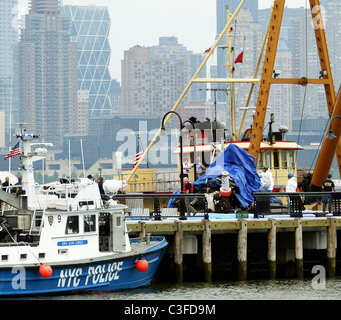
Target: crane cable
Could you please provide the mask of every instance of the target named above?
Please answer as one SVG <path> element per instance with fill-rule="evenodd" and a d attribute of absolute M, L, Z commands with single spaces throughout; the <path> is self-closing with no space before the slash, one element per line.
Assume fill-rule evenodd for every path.
<path fill-rule="evenodd" d="M 308 77 L 308 34 L 307 29 L 308 21 L 307 17 L 308 13 L 307 7 L 308 8 L 307 0 L 306 0 L 305 11 L 305 56 L 306 54 L 305 61 L 305 74 L 307 79 Z M 300 122 L 299 129 L 298 137 L 297 142 L 297 149 L 299 144 L 300 139 L 302 124 L 303 119 L 303 115 L 305 107 L 306 98 L 307 92 L 307 87 L 309 86 L 305 86 L 304 91 L 303 102 L 301 112 Z"/>
<path fill-rule="evenodd" d="M 306 76 L 308 79 L 308 38 L 307 33 L 308 35 L 307 29 L 308 21 L 307 17 L 308 13 L 307 7 L 308 8 L 307 0 L 306 0 L 306 4 L 305 8 L 306 12 L 305 17 L 305 40 L 306 64 L 305 66 L 306 70 Z M 316 159 L 322 145 L 322 142 L 328 128 L 329 121 L 327 121 L 327 122 L 319 143 L 319 147 L 316 150 L 315 154 L 310 165 L 308 173 L 309 172 L 310 172 Z M 300 123 L 298 139 L 297 144 L 299 144 L 302 123 L 305 104 L 307 92 L 307 86 L 305 86 L 303 102 L 301 113 Z"/>

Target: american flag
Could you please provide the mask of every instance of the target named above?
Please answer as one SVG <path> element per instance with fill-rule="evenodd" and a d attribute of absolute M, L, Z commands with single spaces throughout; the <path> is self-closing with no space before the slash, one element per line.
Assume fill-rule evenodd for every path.
<path fill-rule="evenodd" d="M 6 160 L 8 158 L 13 157 L 17 155 L 20 155 L 21 152 L 19 146 L 19 141 L 10 151 L 5 157 L 4 160 Z"/>
<path fill-rule="evenodd" d="M 140 144 L 140 140 L 138 140 L 138 143 L 136 151 L 135 159 L 133 164 L 133 168 L 135 167 L 138 162 L 141 158 L 143 154 L 143 151 Z"/>

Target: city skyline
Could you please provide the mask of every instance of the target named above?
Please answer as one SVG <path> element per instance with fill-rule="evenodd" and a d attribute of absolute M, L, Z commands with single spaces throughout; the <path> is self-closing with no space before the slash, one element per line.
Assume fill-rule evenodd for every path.
<path fill-rule="evenodd" d="M 241 32 L 240 26 L 241 28 L 243 24 L 247 29 L 242 32 L 246 33 L 252 29 L 252 20 L 248 20 L 250 15 L 247 10 L 243 10 L 240 15 L 236 18 L 239 19 L 238 24 L 238 31 Z M 257 46 L 253 47 L 248 44 L 248 43 L 244 41 L 244 44 L 237 46 L 237 44 L 236 43 L 236 48 L 244 48 L 245 52 L 244 56 L 248 61 L 243 64 L 243 68 L 244 70 L 247 64 L 249 67 L 249 62 L 250 58 L 247 58 L 247 52 L 256 52 L 258 47 Z M 326 8 L 328 8 L 330 13 L 329 19 L 331 28 L 327 28 L 329 33 L 335 23 L 335 9 L 334 11 L 332 6 L 329 4 L 333 2 L 331 1 L 332 2 L 328 2 L 328 4 L 324 3 Z M 202 54 L 204 50 L 191 50 L 191 48 L 187 43 L 186 41 L 180 41 L 180 38 L 178 44 L 182 46 L 187 50 L 192 52 L 195 54 L 200 55 L 201 60 L 203 58 Z M 118 46 L 117 46 L 114 38 L 114 41 L 112 36 L 109 37 L 110 46 L 114 56 L 114 52 L 119 52 Z M 133 47 L 140 47 L 145 49 L 150 48 L 155 46 L 156 42 L 156 41 L 153 40 L 151 45 L 146 45 L 141 42 L 138 42 L 142 45 L 135 44 Z M 262 22 L 260 23 L 265 24 L 265 21 L 267 21 L 267 18 L 271 9 L 269 7 L 269 9 L 261 11 L 261 16 L 263 16 Z M 292 34 L 290 30 L 286 30 L 288 31 L 281 34 L 285 36 L 283 40 L 281 41 L 288 42 L 293 40 L 290 38 L 290 34 L 292 38 Z M 140 12 L 139 7 L 135 7 L 131 9 L 131 13 L 132 12 L 139 11 L 140 14 L 144 18 L 142 19 L 148 20 L 148 16 L 143 13 L 146 12 L 141 9 Z M 217 27 L 215 22 L 216 17 L 206 23 L 209 24 L 216 28 L 216 32 L 214 33 L 215 37 L 221 27 Z M 254 43 L 258 37 L 261 37 L 261 33 L 260 31 L 256 31 L 254 35 L 248 35 L 248 39 L 253 39 Z M 101 0 L 103 1 L 103 3 L 99 2 L 94 6 L 90 6 L 90 8 L 109 8 L 106 6 L 100 4 L 103 4 L 105 0 Z M 290 62 L 286 61 L 281 68 L 282 69 L 289 71 L 288 67 L 286 66 L 290 66 Z M 201 47 L 203 42 L 206 44 L 206 39 L 202 38 L 198 35 L 193 38 L 198 38 L 202 40 L 198 42 Z M 82 1 L 81 5 L 78 1 L 78 7 L 83 9 L 87 6 L 84 4 L 88 1 Z M 213 63 L 209 63 L 209 65 L 215 67 L 211 70 L 213 73 L 213 77 L 215 77 L 215 72 L 218 67 L 214 66 Z M 280 46 L 280 50 L 287 52 L 290 46 Z M 163 34 L 163 33 L 162 29 L 160 24 L 160 30 L 155 30 L 156 35 L 157 34 Z M 291 103 L 290 94 L 285 94 L 289 97 L 287 102 L 286 105 L 291 105 Z M 178 38 L 175 36 L 163 36 L 158 39 L 163 38 Z M 289 11 L 287 14 L 291 20 L 293 19 L 293 15 L 291 13 L 290 15 L 290 10 L 286 10 Z M 168 105 L 166 110 L 170 109 L 174 104 L 174 101 Z M 63 0 L 63 4 L 66 7 L 68 2 L 74 2 L 72 1 Z M 171 29 L 169 30 L 174 30 L 173 27 L 175 24 L 173 23 L 167 26 Z M 338 52 L 340 51 L 338 50 L 333 50 L 337 48 L 335 47 L 334 49 L 332 45 L 331 49 L 332 47 L 331 53 Z M 300 102 L 296 103 L 296 107 L 300 107 L 304 104 Z M 73 133 L 69 131 L 70 132 L 66 132 L 67 137 L 70 138 L 70 137 Z M 124 52 L 133 48 L 129 46 L 125 48 L 124 49 L 123 53 Z M 211 46 L 214 42 L 213 40 L 209 45 L 205 45 L 204 49 L 205 48 L 207 48 Z M 59 5 L 61 5 L 62 4 L 62 0 L 51 0 L 55 2 L 59 1 Z M 301 44 L 305 42 L 300 39 L 296 40 Z M 131 19 L 126 18 L 128 19 L 126 20 L 130 20 L 134 21 L 133 18 L 133 14 L 131 14 Z M 142 37 L 143 41 L 147 41 L 147 34 L 146 37 Z M 255 24 L 255 30 L 261 28 L 261 26 L 256 26 Z M 295 9 L 291 9 L 294 11 L 305 11 L 302 9 L 297 10 Z M 114 15 L 113 20 L 110 16 L 112 22 L 113 21 L 117 22 Z M 121 83 L 123 75 L 118 78 L 118 79 Z M 196 33 L 200 33 L 200 29 L 195 29 Z M 32 72 L 27 72 L 27 76 L 31 76 Z M 97 136 L 96 137 L 95 145 L 99 141 Z M 137 28 L 136 27 L 137 24 L 131 23 L 133 27 Z M 110 75 L 115 79 L 115 74 L 111 73 Z M 93 128 L 89 128 L 89 132 L 93 132 Z M 247 8 L 247 4 L 251 3 L 246 1 L 245 8 Z M 134 0 L 128 2 L 131 6 Z M 148 0 L 147 3 L 152 3 L 153 0 Z M 303 26 L 299 27 L 300 30 L 304 30 Z M 169 12 L 169 17 L 171 17 L 173 13 Z M 27 55 L 26 55 L 22 55 L 22 57 L 31 57 Z M 68 65 L 71 65 L 76 66 L 75 62 Z M 176 34 L 176 31 L 172 31 L 171 35 L 172 34 Z M 275 108 L 276 107 L 274 103 L 270 104 Z M 304 19 L 301 18 L 300 20 L 303 24 Z M 128 40 L 135 41 L 135 37 L 131 39 Z M 173 53 L 171 47 L 167 46 L 165 47 L 169 47 L 173 55 Z M 175 25 L 181 25 L 180 21 Z M 119 70 L 120 74 L 122 72 L 120 66 Z M 34 84 L 34 82 L 27 81 L 27 83 L 31 83 Z M 193 32 L 192 30 L 188 30 L 186 31 L 194 33 Z M 121 63 L 122 59 L 118 60 L 120 61 L 115 61 Z M 338 6 L 337 1 L 335 1 L 336 5 L 334 6 Z M 171 90 L 170 92 L 174 93 L 175 90 Z M 158 15 L 158 12 L 154 13 L 154 15 Z M 114 28 L 116 32 L 118 32 L 117 28 Z M 226 8 L 219 10 L 218 11 L 220 12 Z M 218 2 L 217 1 L 215 6 L 212 7 L 216 7 Z M 255 12 L 255 7 L 253 4 L 253 8 Z M 64 48 L 63 50 L 60 50 L 60 52 L 64 52 Z M 183 85 L 179 86 L 178 87 L 178 88 L 183 87 Z M 306 106 L 310 108 L 315 106 Z M 13 25 L 14 18 L 12 21 L 12 27 Z M 337 59 L 334 59 L 334 60 L 336 64 Z M 117 11 L 118 7 L 115 7 L 116 11 Z M 191 20 L 189 16 L 187 20 Z M 27 50 L 31 49 L 27 46 Z M 291 127 L 291 124 L 289 123 L 288 126 Z M 281 107 L 280 103 L 279 105 L 278 104 L 279 108 Z M 304 51 L 302 55 L 300 56 L 304 56 Z M 92 140 L 94 138 L 93 134 L 92 136 Z M 110 6 L 111 9 L 114 6 Z M 288 26 L 284 27 L 288 29 Z M 176 99 L 179 95 L 179 93 L 176 97 Z M 163 106 L 166 103 L 162 103 Z M 316 106 L 320 108 L 320 105 Z M 117 112 L 120 112 L 119 108 Z M 276 121 L 277 124 L 280 121 Z M 44 1 L 49 1 L 47 0 L 41 0 Z M 47 56 L 50 57 L 49 53 Z M 231 5 L 232 9 L 233 11 L 233 5 L 232 7 Z M 249 26 L 247 24 L 251 23 Z M 304 39 L 304 35 L 302 35 L 302 36 Z M 291 122 L 291 119 L 288 121 Z M 111 30 L 113 29 L 111 26 Z M 154 34 L 152 31 L 153 35 L 154 37 Z M 242 67 L 240 66 L 238 65 L 238 67 Z M 283 72 L 283 76 L 285 75 Z M 222 120 L 222 118 L 218 119 Z M 30 122 L 32 121 L 28 121 L 26 122 Z M 137 32 L 136 35 L 134 36 L 137 36 Z M 333 39 L 332 35 L 331 38 Z M 337 32 L 334 33 L 337 34 Z M 39 94 L 38 97 L 40 97 Z M 227 2 L 230 3 L 232 2 Z M 301 71 L 300 74 L 302 73 Z M 310 115 L 312 114 L 311 112 Z M 60 141 L 62 140 L 61 138 Z M 117 12 L 116 13 L 117 16 Z"/>
<path fill-rule="evenodd" d="M 160 37 L 174 36 L 179 39 L 179 43 L 195 53 L 201 53 L 214 43 L 216 34 L 216 0 L 174 0 L 170 3 L 165 1 L 155 0 L 125 0 L 115 1 L 113 6 L 113 0 L 98 0 L 95 2 L 92 0 L 62 0 L 64 5 L 74 5 L 85 6 L 89 5 L 104 6 L 108 7 L 111 20 L 111 28 L 109 38 L 109 43 L 112 49 L 110 65 L 110 73 L 112 78 L 121 82 L 121 61 L 124 57 L 124 50 L 128 50 L 136 45 L 148 47 L 156 45 Z M 305 0 L 286 0 L 286 6 L 291 7 L 297 7 L 304 6 Z M 19 10 L 19 15 L 25 14 L 28 6 L 28 0 L 18 0 Z M 262 9 L 270 7 L 274 0 L 261 0 L 258 7 Z M 191 16 L 191 22 L 187 19 Z M 192 36 L 200 34 L 200 37 Z"/>

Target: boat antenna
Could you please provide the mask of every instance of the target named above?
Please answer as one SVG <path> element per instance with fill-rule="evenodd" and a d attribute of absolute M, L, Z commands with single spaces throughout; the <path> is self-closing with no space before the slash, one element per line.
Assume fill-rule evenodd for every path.
<path fill-rule="evenodd" d="M 11 147 L 12 141 L 12 104 L 13 86 L 13 79 L 11 79 L 11 84 L 10 101 L 10 120 L 9 137 L 9 151 L 11 150 L 12 146 Z M 11 156 L 9 159 L 9 180 L 11 176 Z"/>
<path fill-rule="evenodd" d="M 83 146 L 82 139 L 80 139 L 81 152 L 82 158 L 83 173 L 84 178 L 86 177 L 85 174 L 85 168 L 84 159 Z"/>
<path fill-rule="evenodd" d="M 69 153 L 69 181 L 71 184 L 71 151 L 70 144 L 70 140 L 68 141 Z"/>

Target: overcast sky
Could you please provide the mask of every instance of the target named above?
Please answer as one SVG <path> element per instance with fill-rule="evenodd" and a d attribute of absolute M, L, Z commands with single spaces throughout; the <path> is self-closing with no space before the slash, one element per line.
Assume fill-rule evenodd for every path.
<path fill-rule="evenodd" d="M 94 4 L 98 6 L 108 6 L 111 20 L 111 30 L 109 40 L 112 52 L 111 57 L 110 71 L 112 77 L 120 81 L 121 61 L 123 58 L 124 51 L 138 44 L 142 46 L 148 46 L 157 45 L 161 36 L 173 36 L 177 37 L 180 43 L 195 53 L 201 53 L 214 43 L 216 32 L 216 0 L 77 0 L 63 0 L 64 5 L 69 4 L 87 5 Z M 305 0 L 287 0 L 286 5 L 290 7 L 296 7 L 304 5 Z M 27 6 L 28 0 L 19 0 L 19 8 L 21 13 L 27 13 Z M 270 7 L 274 0 L 259 0 L 260 9 Z"/>

